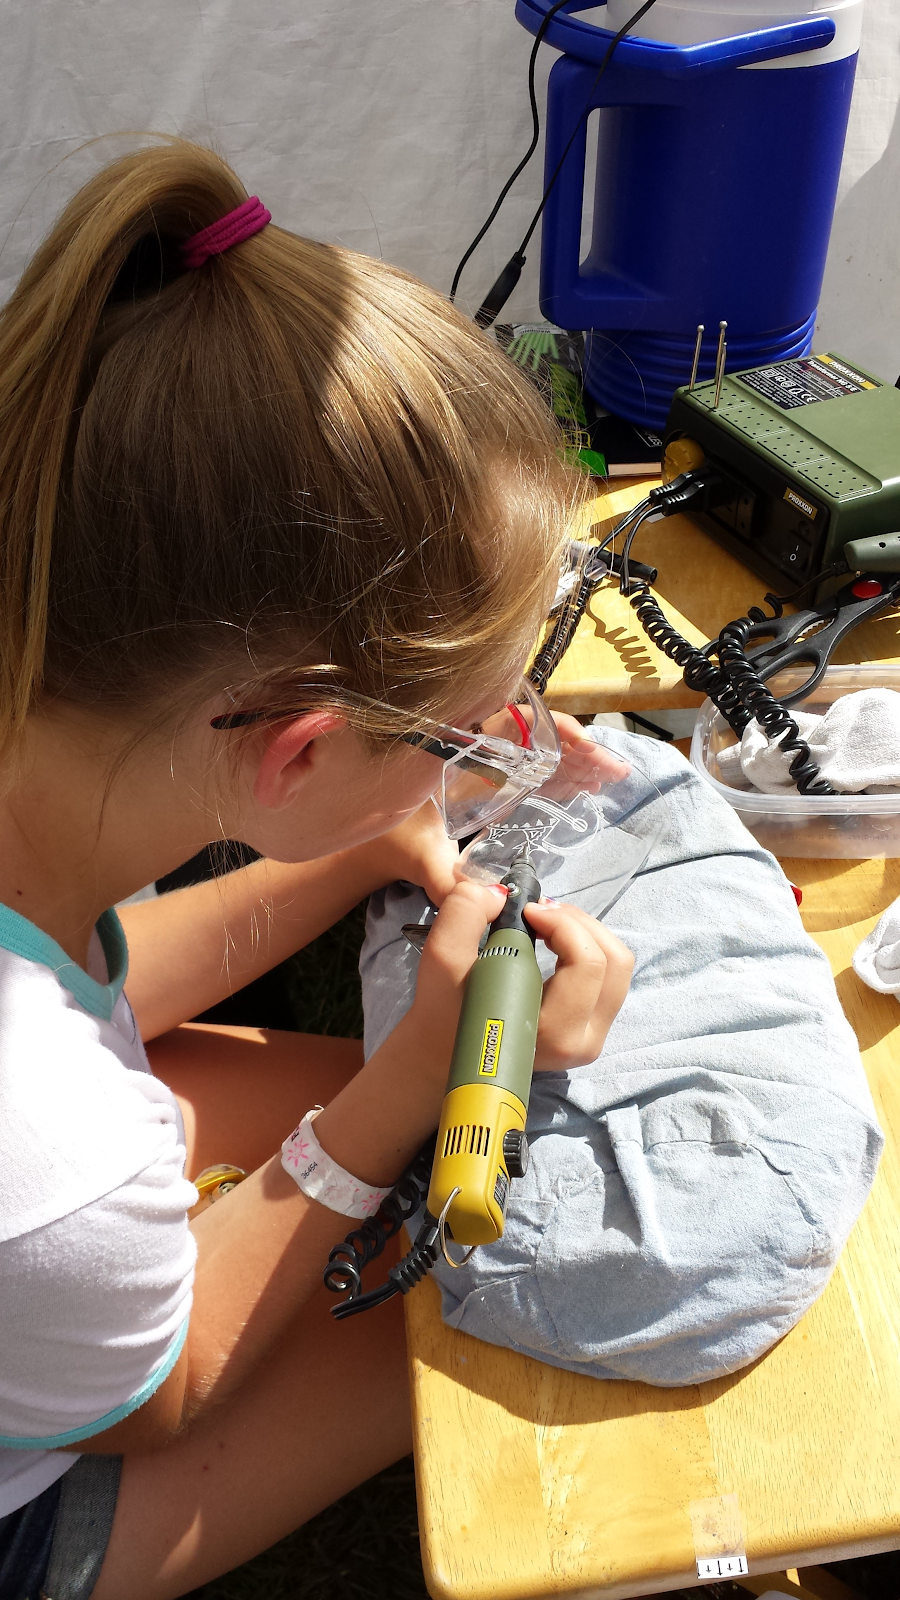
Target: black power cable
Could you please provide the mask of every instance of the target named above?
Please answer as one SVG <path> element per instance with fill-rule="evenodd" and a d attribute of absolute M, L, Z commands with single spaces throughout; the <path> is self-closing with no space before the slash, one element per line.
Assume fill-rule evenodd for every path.
<path fill-rule="evenodd" d="M 644 0 L 643 4 L 626 22 L 611 41 L 604 55 L 581 114 L 572 132 L 561 157 L 545 188 L 540 202 L 520 244 L 489 291 L 475 317 L 476 324 L 486 328 L 494 322 L 517 284 L 526 261 L 525 252 L 575 139 L 588 116 L 596 89 L 618 44 L 653 6 L 657 0 Z M 461 258 L 453 278 L 449 298 L 454 302 L 462 273 L 468 261 L 489 230 L 512 186 L 533 157 L 539 141 L 540 120 L 535 91 L 535 70 L 538 52 L 551 22 L 570 0 L 555 0 L 543 19 L 536 35 L 529 62 L 528 88 L 533 124 L 532 138 L 528 149 L 506 182 L 485 222 Z"/>
<path fill-rule="evenodd" d="M 701 468 L 651 490 L 647 503 L 635 510 L 622 555 L 620 589 L 628 598 L 650 640 L 682 669 L 685 686 L 708 695 L 739 738 L 750 721 L 755 717 L 771 741 L 778 741 L 783 751 L 792 756 L 789 772 L 800 794 L 827 795 L 835 793 L 819 771 L 793 717 L 767 687 L 745 653 L 752 626 L 772 620 L 758 607 L 751 607 L 747 616 L 726 625 L 717 638 L 701 650 L 692 644 L 669 622 L 645 581 L 634 582 L 630 579 L 628 562 L 631 546 L 640 526 L 655 510 L 668 517 L 698 502 L 706 504 L 720 486 L 714 469 Z M 767 596 L 775 618 L 780 617 L 787 597 Z"/>
<path fill-rule="evenodd" d="M 715 642 L 704 650 L 696 649 L 669 623 L 646 583 L 631 584 L 629 598 L 650 640 L 682 669 L 686 687 L 707 694 L 739 738 L 747 724 L 755 717 L 771 742 L 778 742 L 782 751 L 792 756 L 789 772 L 800 794 L 831 795 L 835 791 L 821 775 L 795 720 L 765 685 L 744 652 L 747 638 L 753 624 L 769 620 L 758 607 L 751 607 L 748 615 L 725 626 Z M 711 658 L 714 653 L 718 658 L 718 665 Z"/>
<path fill-rule="evenodd" d="M 621 592 L 627 594 L 630 590 L 630 580 L 629 559 L 632 546 L 637 533 L 646 521 L 659 516 L 659 509 L 654 503 L 635 518 L 625 539 L 621 555 L 620 578 L 620 586 Z"/>
<path fill-rule="evenodd" d="M 609 570 L 605 562 L 595 564 L 589 558 L 582 567 L 578 583 L 564 602 L 549 635 L 537 652 L 528 673 L 529 680 L 539 694 L 543 695 L 550 677 L 571 643 L 582 616 L 594 592 Z"/>
<path fill-rule="evenodd" d="M 549 26 L 556 15 L 567 4 L 569 0 L 556 0 L 544 17 L 536 34 L 529 61 L 528 78 L 528 89 L 533 125 L 532 139 L 526 152 L 502 188 L 492 209 L 483 225 L 463 255 L 455 271 L 449 295 L 450 302 L 454 302 L 462 273 L 468 261 L 492 225 L 510 189 L 532 158 L 537 148 L 540 134 L 540 119 L 535 90 L 535 70 L 538 53 Z"/>
<path fill-rule="evenodd" d="M 795 601 L 812 585 L 842 569 L 838 564 L 788 596 L 765 596 L 773 611 L 770 619 L 759 607 L 751 607 L 747 616 L 725 625 L 717 638 L 701 649 L 691 643 L 669 622 L 650 589 L 656 572 L 629 560 L 632 544 L 643 523 L 655 515 L 669 516 L 698 503 L 705 506 L 721 491 L 721 480 L 713 468 L 703 468 L 684 474 L 651 490 L 645 500 L 631 510 L 592 551 L 576 588 L 564 604 L 552 630 L 535 657 L 528 676 L 542 694 L 574 635 L 586 605 L 608 572 L 600 555 L 627 529 L 624 548 L 618 561 L 621 593 L 627 596 L 650 640 L 682 669 L 686 686 L 709 696 L 739 738 L 754 716 L 770 738 L 792 757 L 789 773 L 801 794 L 826 795 L 835 792 L 822 776 L 786 707 L 772 694 L 745 652 L 752 628 L 782 616 L 784 604 Z M 614 571 L 617 558 L 610 558 L 610 568 Z"/>
<path fill-rule="evenodd" d="M 528 674 L 529 680 L 540 694 L 544 693 L 550 678 L 570 645 L 583 615 L 593 595 L 610 572 L 617 575 L 624 569 L 649 585 L 657 576 L 656 569 L 634 562 L 627 566 L 630 542 L 644 518 L 659 510 L 649 497 L 628 513 L 598 545 L 590 547 L 579 573 L 578 582 L 565 600 L 547 637 L 536 653 Z M 600 559 L 617 537 L 629 527 L 628 550 L 620 557 L 612 554 L 607 560 Z"/>
<path fill-rule="evenodd" d="M 431 1136 L 385 1198 L 375 1216 L 364 1221 L 331 1250 L 323 1277 L 325 1287 L 334 1294 L 346 1294 L 348 1298 L 331 1310 L 338 1320 L 383 1302 L 399 1293 L 407 1293 L 434 1264 L 439 1252 L 437 1222 L 427 1214 L 411 1250 L 390 1270 L 387 1282 L 364 1295 L 361 1281 L 363 1269 L 384 1250 L 386 1243 L 423 1207 L 428 1191 L 433 1163 L 436 1136 Z"/>

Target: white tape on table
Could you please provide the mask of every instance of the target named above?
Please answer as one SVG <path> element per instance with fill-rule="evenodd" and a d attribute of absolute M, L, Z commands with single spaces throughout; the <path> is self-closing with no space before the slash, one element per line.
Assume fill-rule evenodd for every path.
<path fill-rule="evenodd" d="M 749 1573 L 737 1494 L 730 1494 L 688 1502 L 688 1512 L 691 1524 L 698 1580 L 711 1582 L 738 1578 Z"/>

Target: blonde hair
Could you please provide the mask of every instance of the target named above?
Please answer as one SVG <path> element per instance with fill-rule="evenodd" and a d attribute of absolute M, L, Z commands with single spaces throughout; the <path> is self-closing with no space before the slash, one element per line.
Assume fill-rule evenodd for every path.
<path fill-rule="evenodd" d="M 213 152 L 172 139 L 116 160 L 79 191 L 35 257 L 0 317 L 0 749 L 13 745 L 40 697 L 152 718 L 229 688 L 235 707 L 340 704 L 342 691 L 434 715 L 447 715 L 466 688 L 504 683 L 535 636 L 577 488 L 558 458 L 559 439 L 541 400 L 495 346 L 436 293 L 392 266 L 270 226 L 197 270 L 181 269 L 180 246 L 247 198 L 235 174 Z M 398 732 L 380 712 L 369 722 L 375 733 Z"/>

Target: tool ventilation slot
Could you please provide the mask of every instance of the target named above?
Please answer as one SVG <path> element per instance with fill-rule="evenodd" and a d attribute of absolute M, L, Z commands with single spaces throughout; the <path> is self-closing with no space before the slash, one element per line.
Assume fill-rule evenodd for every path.
<path fill-rule="evenodd" d="M 464 1155 L 487 1156 L 491 1133 L 490 1127 L 482 1125 L 456 1125 L 446 1130 L 443 1157 Z"/>
<path fill-rule="evenodd" d="M 481 954 L 480 959 L 484 959 L 495 956 L 510 956 L 517 957 L 520 951 L 515 947 L 494 946 L 486 949 Z"/>

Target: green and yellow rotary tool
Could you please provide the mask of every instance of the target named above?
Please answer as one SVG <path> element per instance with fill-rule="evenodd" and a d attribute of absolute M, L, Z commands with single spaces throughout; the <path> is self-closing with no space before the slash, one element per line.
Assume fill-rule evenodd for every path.
<path fill-rule="evenodd" d="M 472 1246 L 493 1242 L 502 1236 L 510 1179 L 524 1176 L 529 1156 L 525 1128 L 533 1070 L 542 985 L 532 933 L 524 919 L 524 907 L 540 899 L 541 890 L 529 857 L 524 851 L 517 856 L 503 882 L 509 891 L 506 905 L 494 922 L 467 982 L 439 1126 L 427 1203 L 428 1213 L 444 1220 L 448 1232 L 457 1243 Z"/>
<path fill-rule="evenodd" d="M 447 1241 L 472 1248 L 498 1240 L 502 1236 L 511 1180 L 524 1176 L 528 1161 L 526 1126 L 543 986 L 534 946 L 535 936 L 524 919 L 525 906 L 540 899 L 541 888 L 526 850 L 518 853 L 502 881 L 508 892 L 506 903 L 490 928 L 466 984 L 437 1136 L 397 1183 L 376 1216 L 363 1224 L 331 1251 L 324 1284 L 335 1293 L 349 1293 L 349 1298 L 331 1309 L 339 1320 L 413 1288 L 442 1255 L 452 1267 L 462 1265 L 447 1252 Z M 410 1252 L 389 1271 L 387 1283 L 365 1294 L 360 1293 L 362 1268 L 382 1250 L 387 1240 L 419 1210 L 425 1198 L 424 1217 Z"/>

